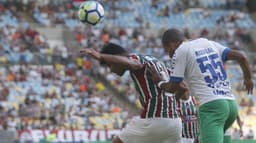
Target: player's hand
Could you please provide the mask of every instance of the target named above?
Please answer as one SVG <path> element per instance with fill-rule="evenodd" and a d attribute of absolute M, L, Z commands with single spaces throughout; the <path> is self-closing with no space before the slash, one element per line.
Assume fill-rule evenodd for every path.
<path fill-rule="evenodd" d="M 178 102 L 179 99 L 185 100 L 188 100 L 189 98 L 189 93 L 190 95 L 188 85 L 186 82 L 183 81 L 179 83 L 179 85 L 178 89 L 175 93 L 175 98 Z"/>
<path fill-rule="evenodd" d="M 87 48 L 89 49 L 84 49 L 80 50 L 80 54 L 83 54 L 91 56 L 96 59 L 99 60 L 101 59 L 101 54 L 95 50 L 93 49 L 91 49 Z"/>
<path fill-rule="evenodd" d="M 179 101 L 181 98 L 181 100 L 185 100 L 185 101 L 189 99 L 189 92 L 188 91 L 182 92 L 177 91 L 177 92 L 174 93 L 176 101 Z"/>
<path fill-rule="evenodd" d="M 151 66 L 149 70 L 151 75 L 151 78 L 155 84 L 158 84 L 159 82 L 164 80 L 160 74 L 161 73 L 158 73 L 154 67 L 155 66 Z"/>
<path fill-rule="evenodd" d="M 252 95 L 253 94 L 253 90 L 254 84 L 252 80 L 250 79 L 245 79 L 244 82 L 245 89 L 247 90 L 247 93 Z"/>

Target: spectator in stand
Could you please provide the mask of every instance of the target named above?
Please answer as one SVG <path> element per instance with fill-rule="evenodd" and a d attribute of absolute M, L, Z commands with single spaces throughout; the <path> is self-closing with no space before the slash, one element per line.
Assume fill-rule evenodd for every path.
<path fill-rule="evenodd" d="M 164 8 L 163 15 L 164 16 L 169 17 L 169 13 L 170 11 L 169 6 L 167 6 Z"/>
<path fill-rule="evenodd" d="M 248 105 L 248 104 L 245 99 L 246 98 L 242 98 L 240 102 L 240 106 L 243 107 L 247 107 Z"/>
<path fill-rule="evenodd" d="M 153 8 L 157 9 L 158 7 L 157 6 L 158 0 L 151 0 L 151 8 Z"/>
<path fill-rule="evenodd" d="M 236 128 L 235 128 L 232 135 L 234 140 L 235 138 L 236 140 L 240 139 L 240 133 L 238 129 Z"/>
<path fill-rule="evenodd" d="M 248 139 L 254 139 L 254 133 L 252 129 L 250 129 L 249 132 L 246 137 Z"/>

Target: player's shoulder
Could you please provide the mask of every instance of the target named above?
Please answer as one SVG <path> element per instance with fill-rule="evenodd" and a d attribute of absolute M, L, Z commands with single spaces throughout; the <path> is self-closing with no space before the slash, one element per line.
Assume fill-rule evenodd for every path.
<path fill-rule="evenodd" d="M 132 53 L 133 54 L 129 54 L 129 58 L 134 59 L 139 59 L 140 58 L 138 54 Z"/>
<path fill-rule="evenodd" d="M 204 43 L 207 42 L 211 41 L 206 38 L 196 38 L 198 39 L 193 39 L 189 40 L 184 43 L 185 45 L 198 44 Z"/>
<path fill-rule="evenodd" d="M 177 50 L 179 51 L 186 52 L 184 51 L 188 52 L 192 52 L 195 51 L 191 49 L 198 49 L 196 48 L 201 46 L 206 47 L 203 45 L 209 45 L 210 40 L 209 40 L 205 38 L 198 38 L 196 39 L 188 40 L 183 42 L 179 47 Z"/>
<path fill-rule="evenodd" d="M 185 41 L 183 42 L 182 42 L 180 46 L 175 50 L 175 53 L 173 57 L 174 59 L 176 56 L 177 55 L 183 55 L 190 51 L 189 49 L 194 46 L 190 45 L 192 44 L 191 41 Z"/>
<path fill-rule="evenodd" d="M 139 62 L 137 63 L 141 62 L 141 56 L 137 54 L 133 53 L 131 54 L 129 54 L 129 59 L 130 59 L 135 62 Z"/>
<path fill-rule="evenodd" d="M 151 55 L 139 55 L 140 59 L 141 59 L 146 62 L 159 61 L 161 60 L 159 60 L 155 57 Z"/>
<path fill-rule="evenodd" d="M 158 62 L 162 62 L 155 57 L 150 55 L 145 55 L 135 54 L 131 54 L 130 53 L 129 58 L 135 62 L 145 64 L 146 63 L 150 63 L 150 64 Z"/>

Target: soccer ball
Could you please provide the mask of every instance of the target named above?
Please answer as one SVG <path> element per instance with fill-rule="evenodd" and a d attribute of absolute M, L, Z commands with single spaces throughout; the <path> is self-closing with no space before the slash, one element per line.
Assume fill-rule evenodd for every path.
<path fill-rule="evenodd" d="M 78 12 L 78 16 L 80 21 L 84 23 L 89 23 L 87 24 L 95 25 L 102 21 L 102 20 L 104 16 L 104 9 L 103 7 L 99 2 L 95 1 L 85 1 L 87 2 L 83 2 L 80 6 Z"/>

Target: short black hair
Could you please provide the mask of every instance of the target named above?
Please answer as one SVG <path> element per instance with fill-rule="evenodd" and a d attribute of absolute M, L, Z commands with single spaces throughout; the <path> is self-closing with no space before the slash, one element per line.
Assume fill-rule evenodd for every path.
<path fill-rule="evenodd" d="M 127 52 L 124 48 L 119 45 L 112 43 L 108 43 L 104 45 L 100 52 L 101 53 L 106 54 L 117 55 L 126 54 Z"/>
<path fill-rule="evenodd" d="M 110 43 L 105 44 L 101 50 L 100 53 L 104 54 L 119 55 L 126 55 L 128 52 L 122 47 L 121 46 L 110 42 Z M 106 63 L 104 61 L 100 61 L 100 65 L 105 66 L 106 66 Z"/>
<path fill-rule="evenodd" d="M 164 46 L 167 45 L 172 42 L 179 42 L 183 40 L 184 40 L 185 36 L 184 33 L 177 29 L 173 28 L 166 30 L 163 35 L 162 38 L 162 43 Z"/>

